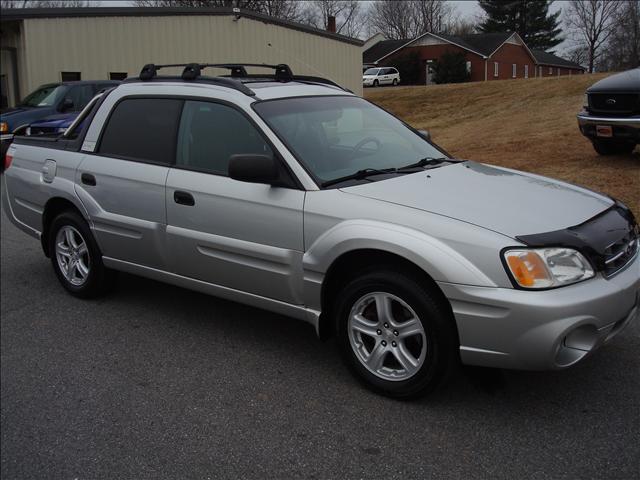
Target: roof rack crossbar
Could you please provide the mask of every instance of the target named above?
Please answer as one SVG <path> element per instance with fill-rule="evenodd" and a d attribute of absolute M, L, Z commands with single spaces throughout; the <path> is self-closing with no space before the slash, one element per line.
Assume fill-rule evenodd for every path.
<path fill-rule="evenodd" d="M 166 64 L 162 65 L 148 64 L 143 67 L 139 76 L 140 81 L 162 80 L 175 80 L 179 78 L 188 81 L 202 81 L 232 88 L 254 97 L 255 93 L 242 82 L 243 79 L 267 79 L 282 82 L 297 81 L 330 85 L 346 91 L 350 91 L 331 80 L 321 77 L 302 75 L 294 75 L 290 67 L 286 64 L 244 63 L 223 63 L 219 64 L 207 63 L 190 63 L 186 64 Z M 202 70 L 206 68 L 220 68 L 229 70 L 231 75 L 216 77 L 202 77 Z M 157 71 L 163 68 L 175 68 L 183 67 L 181 77 L 157 77 Z M 245 67 L 253 67 L 270 69 L 275 70 L 273 74 L 264 75 L 258 74 L 249 74 Z"/>
<path fill-rule="evenodd" d="M 190 63 L 188 64 L 165 64 L 161 65 L 151 64 L 146 64 L 142 69 L 139 75 L 139 80 L 143 81 L 164 80 L 175 80 L 180 79 L 188 81 L 199 81 L 223 86 L 237 90 L 249 96 L 255 96 L 255 92 L 237 80 L 223 77 L 206 77 L 201 75 L 202 68 L 213 67 L 226 68 L 230 70 L 233 76 L 241 76 L 242 72 L 247 73 L 243 68 L 239 70 L 237 65 L 223 64 L 208 64 Z M 166 68 L 174 68 L 177 67 L 184 67 L 180 77 L 172 76 L 167 76 L 159 77 L 157 74 L 159 69 Z"/>

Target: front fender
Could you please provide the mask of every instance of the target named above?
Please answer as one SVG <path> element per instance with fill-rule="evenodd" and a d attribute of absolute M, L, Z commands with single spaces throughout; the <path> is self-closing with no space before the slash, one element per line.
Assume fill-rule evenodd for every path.
<path fill-rule="evenodd" d="M 305 273 L 305 292 L 309 293 L 308 303 L 314 305 L 318 302 L 324 275 L 335 260 L 346 253 L 357 250 L 370 249 L 383 251 L 401 256 L 425 271 L 436 281 L 491 287 L 497 286 L 495 282 L 480 270 L 467 258 L 443 242 L 422 232 L 403 226 L 371 220 L 346 220 L 332 227 L 318 238 L 303 255 L 303 266 Z"/>

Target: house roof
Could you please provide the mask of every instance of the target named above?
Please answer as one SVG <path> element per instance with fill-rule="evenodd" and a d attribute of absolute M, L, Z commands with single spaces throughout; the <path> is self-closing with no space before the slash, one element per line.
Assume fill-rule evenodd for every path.
<path fill-rule="evenodd" d="M 426 35 L 430 35 L 456 45 L 484 57 L 488 57 L 509 38 L 515 34 L 513 32 L 473 34 L 457 36 L 427 32 L 413 39 L 397 40 L 385 40 L 377 43 L 363 53 L 363 63 L 374 63 L 382 59 L 397 50 L 412 43 Z"/>
<path fill-rule="evenodd" d="M 409 42 L 410 40 L 405 39 L 403 40 L 383 40 L 374 44 L 374 45 L 367 50 L 363 52 L 363 63 L 374 63 Z"/>
<path fill-rule="evenodd" d="M 585 69 L 581 65 L 562 58 L 548 52 L 533 49 L 532 52 L 535 58 L 537 63 L 543 65 L 555 66 L 579 69 Z"/>
<path fill-rule="evenodd" d="M 339 41 L 359 46 L 365 44 L 361 40 L 294 22 L 247 10 L 239 10 L 230 8 L 188 7 L 84 7 L 80 8 L 17 8 L 13 9 L 3 8 L 0 22 L 5 23 L 11 21 L 30 19 L 55 18 L 102 17 L 141 17 L 164 16 L 239 16 L 311 34 L 330 38 Z"/>
<path fill-rule="evenodd" d="M 502 33 L 488 33 L 472 34 L 456 36 L 439 34 L 438 36 L 450 42 L 459 44 L 461 46 L 473 51 L 480 53 L 485 56 L 489 56 L 509 38 L 513 35 L 513 32 L 506 32 Z"/>

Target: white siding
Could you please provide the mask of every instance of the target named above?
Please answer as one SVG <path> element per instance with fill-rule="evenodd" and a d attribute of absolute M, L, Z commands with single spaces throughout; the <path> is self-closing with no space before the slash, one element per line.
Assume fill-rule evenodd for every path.
<path fill-rule="evenodd" d="M 22 37 L 25 53 L 20 74 L 22 95 L 41 84 L 60 80 L 60 71 L 80 71 L 84 80 L 107 79 L 110 72 L 126 72 L 130 75 L 137 75 L 144 64 L 203 62 L 213 63 L 236 62 L 259 63 L 288 63 L 295 73 L 328 77 L 359 94 L 362 94 L 361 69 L 361 46 L 252 19 L 245 17 L 235 21 L 233 16 L 199 16 L 96 17 L 32 19 L 24 20 L 24 33 Z"/>

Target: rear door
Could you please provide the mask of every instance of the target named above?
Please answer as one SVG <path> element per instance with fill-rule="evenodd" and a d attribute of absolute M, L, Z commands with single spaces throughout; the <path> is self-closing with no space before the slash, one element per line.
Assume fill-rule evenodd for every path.
<path fill-rule="evenodd" d="M 109 115 L 93 153 L 86 154 L 76 173 L 76 190 L 91 217 L 95 234 L 104 256 L 159 269 L 166 270 L 165 230 L 166 226 L 165 186 L 170 164 L 174 162 L 175 155 L 177 128 L 183 101 L 178 99 L 125 97 L 115 104 Z"/>
<path fill-rule="evenodd" d="M 227 177 L 230 156 L 236 154 L 258 154 L 277 155 L 247 114 L 230 105 L 209 101 L 186 100 L 180 124 L 175 168 L 170 169 L 166 184 L 167 228 L 167 242 L 173 271 L 178 274 L 226 287 L 295 304 L 302 304 L 300 287 L 302 270 L 304 193 L 301 189 L 240 182 Z M 289 175 L 284 169 L 282 175 Z"/>

